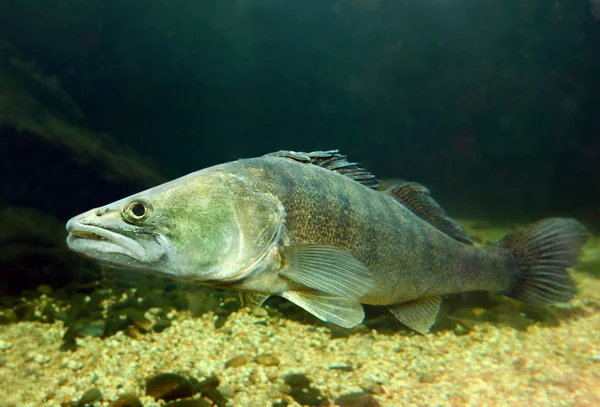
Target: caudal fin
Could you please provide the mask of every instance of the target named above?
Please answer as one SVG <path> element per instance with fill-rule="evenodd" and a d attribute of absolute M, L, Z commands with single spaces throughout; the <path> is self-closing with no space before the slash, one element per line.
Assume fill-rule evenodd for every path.
<path fill-rule="evenodd" d="M 540 221 L 526 228 L 509 234 L 497 244 L 511 250 L 515 257 L 520 272 L 510 288 L 502 294 L 507 296 L 535 306 L 539 306 L 569 301 L 576 293 L 576 288 L 566 269 L 574 265 L 581 250 L 588 238 L 585 227 L 575 219 L 557 218 L 549 218 Z"/>

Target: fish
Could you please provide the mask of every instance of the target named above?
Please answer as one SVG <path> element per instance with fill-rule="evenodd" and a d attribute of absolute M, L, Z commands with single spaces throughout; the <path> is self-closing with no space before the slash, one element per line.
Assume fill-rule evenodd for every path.
<path fill-rule="evenodd" d="M 258 157 L 235 160 L 200 170 L 74 217 L 66 223 L 68 248 L 89 259 L 119 268 L 138 271 L 186 282 L 239 291 L 242 304 L 247 307 L 259 307 L 271 296 L 281 296 L 322 320 L 347 328 L 360 324 L 365 318 L 363 305 L 384 306 L 404 325 L 422 334 L 428 333 L 435 322 L 444 295 L 472 291 L 490 291 L 536 306 L 569 302 L 577 293 L 567 269 L 575 265 L 579 254 L 588 237 L 585 226 L 573 218 L 547 218 L 509 234 L 495 244 L 484 247 L 476 246 L 460 224 L 446 214 L 424 185 L 405 180 L 386 190 L 380 190 L 377 178 L 358 164 L 351 162 L 337 150 L 306 152 L 283 150 Z"/>

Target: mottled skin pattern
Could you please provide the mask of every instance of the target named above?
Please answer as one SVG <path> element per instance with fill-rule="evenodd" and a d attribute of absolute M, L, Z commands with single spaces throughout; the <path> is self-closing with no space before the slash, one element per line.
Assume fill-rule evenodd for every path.
<path fill-rule="evenodd" d="M 298 162 L 288 158 L 263 157 L 232 162 L 205 169 L 202 173 L 215 172 L 234 174 L 248 182 L 253 189 L 276 196 L 286 209 L 282 240 L 283 244 L 315 243 L 335 246 L 349 251 L 359 260 L 369 267 L 374 276 L 375 288 L 361 299 L 361 303 L 377 305 L 392 305 L 427 296 L 476 290 L 501 291 L 508 287 L 518 270 L 514 257 L 510 251 L 499 247 L 479 248 L 461 243 L 434 228 L 413 213 L 389 194 L 368 188 L 345 176 L 317 166 Z"/>

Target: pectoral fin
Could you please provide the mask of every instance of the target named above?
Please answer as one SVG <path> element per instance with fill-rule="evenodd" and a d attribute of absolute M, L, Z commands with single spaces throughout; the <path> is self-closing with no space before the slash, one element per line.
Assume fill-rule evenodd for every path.
<path fill-rule="evenodd" d="M 403 303 L 387 307 L 395 317 L 406 326 L 422 334 L 428 333 L 431 327 L 435 322 L 441 303 L 441 298 L 437 296 L 432 296 L 418 299 Z"/>
<path fill-rule="evenodd" d="M 356 299 L 345 297 L 340 297 L 325 293 L 313 291 L 292 291 L 283 292 L 282 296 L 322 320 L 330 322 L 345 328 L 351 328 L 361 323 L 365 316 L 363 308 L 360 302 Z"/>
<path fill-rule="evenodd" d="M 247 307 L 252 309 L 260 307 L 269 297 L 269 295 L 262 294 L 253 292 L 240 291 L 239 296 L 240 294 L 240 300 L 243 307 Z"/>
<path fill-rule="evenodd" d="M 279 274 L 295 282 L 318 291 L 331 294 L 334 296 L 352 298 L 357 300 L 369 292 L 374 286 L 373 276 L 369 269 L 348 252 L 333 246 L 310 244 L 299 245 L 282 248 L 282 257 L 284 261 L 284 268 Z"/>

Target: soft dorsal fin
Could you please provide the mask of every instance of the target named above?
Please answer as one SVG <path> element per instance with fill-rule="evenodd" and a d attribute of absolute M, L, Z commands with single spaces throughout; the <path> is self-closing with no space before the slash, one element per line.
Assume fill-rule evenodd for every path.
<path fill-rule="evenodd" d="M 308 152 L 299 152 L 284 150 L 268 154 L 264 157 L 283 157 L 295 160 L 303 163 L 315 165 L 345 175 L 366 186 L 373 189 L 378 189 L 379 182 L 374 175 L 362 168 L 356 163 L 348 162 L 345 155 L 339 154 L 339 150 L 320 151 Z"/>
<path fill-rule="evenodd" d="M 460 242 L 471 245 L 473 242 L 459 223 L 455 221 L 447 215 L 441 206 L 430 196 L 430 192 L 427 188 L 420 184 L 412 182 L 407 182 L 397 185 L 386 191 L 418 216 L 442 232 Z"/>

